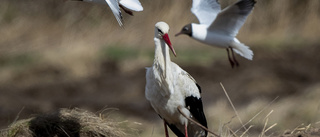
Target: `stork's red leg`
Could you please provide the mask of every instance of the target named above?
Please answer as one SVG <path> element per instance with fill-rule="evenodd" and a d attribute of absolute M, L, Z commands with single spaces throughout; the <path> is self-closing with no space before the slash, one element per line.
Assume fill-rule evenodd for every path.
<path fill-rule="evenodd" d="M 170 137 L 169 136 L 167 128 L 167 125 L 165 121 L 164 122 L 165 133 L 166 137 Z"/>
<path fill-rule="evenodd" d="M 187 124 L 185 124 L 185 137 L 188 137 Z"/>

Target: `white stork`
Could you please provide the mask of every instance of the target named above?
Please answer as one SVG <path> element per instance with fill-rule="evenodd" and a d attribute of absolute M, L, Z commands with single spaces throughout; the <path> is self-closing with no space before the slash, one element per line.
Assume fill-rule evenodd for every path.
<path fill-rule="evenodd" d="M 253 56 L 253 52 L 245 45 L 235 38 L 239 30 L 243 25 L 246 20 L 247 16 L 251 13 L 256 2 L 253 0 L 240 0 L 232 5 L 229 6 L 221 11 L 220 6 L 218 0 L 193 0 L 191 11 L 195 14 L 198 19 L 200 24 L 191 23 L 184 26 L 180 32 L 176 36 L 183 34 L 188 35 L 194 39 L 206 44 L 223 48 L 227 48 L 228 58 L 233 68 L 234 65 L 238 66 L 239 64 L 235 58 L 233 51 L 234 51 L 248 60 L 252 60 Z M 233 54 L 231 59 L 229 52 L 229 48 Z"/>
<path fill-rule="evenodd" d="M 200 94 L 201 91 L 199 86 L 191 75 L 190 75 L 176 64 L 170 60 L 169 47 L 175 56 L 176 54 L 168 36 L 169 27 L 167 23 L 163 22 L 158 22 L 155 26 L 155 34 L 154 38 L 155 44 L 155 58 L 152 67 L 148 67 L 146 71 L 146 83 L 145 92 L 146 98 L 150 101 L 151 105 L 158 114 L 163 120 L 165 129 L 166 137 L 168 137 L 167 125 L 178 137 L 197 136 L 206 137 L 208 132 L 191 122 L 180 113 L 179 114 L 178 108 L 186 115 L 206 127 L 207 127 L 207 123 L 205 115 L 204 115 L 202 102 Z"/>
<path fill-rule="evenodd" d="M 101 4 L 105 4 L 109 5 L 109 6 L 120 26 L 122 26 L 123 25 L 122 20 L 122 16 L 120 8 L 121 8 L 128 14 L 133 16 L 132 10 L 133 11 L 143 11 L 143 8 L 139 0 L 70 0 L 73 1 L 80 1 L 96 3 Z"/>

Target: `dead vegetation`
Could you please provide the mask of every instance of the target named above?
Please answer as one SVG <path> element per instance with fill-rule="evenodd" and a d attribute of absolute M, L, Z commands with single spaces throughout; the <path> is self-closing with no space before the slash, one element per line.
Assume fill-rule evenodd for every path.
<path fill-rule="evenodd" d="M 111 118 L 109 118 L 100 113 L 99 115 L 80 109 L 60 109 L 60 111 L 55 113 L 49 114 L 42 114 L 32 118 L 17 121 L 11 124 L 8 128 L 1 131 L 1 136 L 12 137 L 21 137 L 19 136 L 28 137 L 32 136 L 37 137 L 56 137 L 54 136 L 63 137 L 119 137 L 130 136 L 128 132 L 133 129 L 126 127 L 127 122 L 119 122 L 115 121 Z"/>
<path fill-rule="evenodd" d="M 125 29 L 120 29 L 109 8 L 76 2 L 63 2 L 63 0 L 2 0 L 0 7 L 0 128 L 9 127 L 3 130 L 2 135 L 31 135 L 30 124 L 33 119 L 32 131 L 41 128 L 47 133 L 38 133 L 44 135 L 50 132 L 56 132 L 62 135 L 105 135 L 106 129 L 114 127 L 121 137 L 127 134 L 122 122 L 117 122 L 94 114 L 88 111 L 96 112 L 107 105 L 119 108 L 125 119 L 136 118 L 144 125 L 137 128 L 144 130 L 138 135 L 143 136 L 163 136 L 163 131 L 159 126 L 161 122 L 144 98 L 144 92 L 145 76 L 144 67 L 150 65 L 148 52 L 153 52 L 153 45 L 152 37 L 154 23 L 160 20 L 166 21 L 172 28 L 170 32 L 171 36 L 180 30 L 185 23 L 197 22 L 196 17 L 190 12 L 191 0 L 184 2 L 177 0 L 141 0 L 142 5 L 146 8 L 144 12 L 136 13 L 134 17 L 124 15 L 125 23 Z M 226 58 L 218 53 L 225 51 L 202 45 L 198 42 L 185 37 L 181 38 L 172 37 L 172 41 L 180 55 L 184 52 L 189 57 L 182 67 L 196 78 L 203 88 L 204 103 L 211 130 L 216 131 L 222 136 L 282 136 L 286 137 L 311 136 L 319 136 L 319 126 L 320 114 L 319 103 L 320 79 L 319 49 L 320 0 L 257 0 L 256 7 L 240 31 L 238 38 L 254 50 L 255 56 L 253 61 L 241 60 L 241 67 L 236 70 L 230 70 L 229 64 L 225 63 Z M 223 81 L 237 110 L 237 114 L 227 101 L 218 83 Z M 53 114 L 42 114 L 71 106 L 85 108 L 89 110 L 62 110 Z M 258 113 L 278 95 L 278 100 L 262 113 Z M 220 0 L 223 8 L 236 0 Z M 15 117 L 19 112 L 21 107 L 25 107 L 21 114 L 21 120 L 15 121 Z M 92 121 L 87 123 L 86 131 L 82 130 L 85 125 L 85 121 L 81 121 L 81 117 L 86 118 Z M 215 54 L 202 60 L 194 59 L 205 54 Z M 49 125 L 44 125 L 38 121 L 46 121 L 50 119 Z M 104 47 L 117 47 L 114 51 Z M 201 49 L 191 57 L 190 53 L 194 53 L 197 49 Z M 41 115 L 29 119 L 35 113 Z M 296 126 L 302 123 L 307 123 L 302 126 Z M 287 132 L 282 132 L 286 129 L 292 129 Z M 70 121 L 75 126 L 70 127 Z M 176 59 L 179 64 L 180 56 Z M 111 54 L 117 55 L 115 59 Z M 107 49 L 106 53 L 100 52 Z"/>

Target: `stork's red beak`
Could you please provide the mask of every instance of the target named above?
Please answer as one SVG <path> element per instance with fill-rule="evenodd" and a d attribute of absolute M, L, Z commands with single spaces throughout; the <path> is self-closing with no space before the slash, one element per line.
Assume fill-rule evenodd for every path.
<path fill-rule="evenodd" d="M 176 53 L 173 47 L 172 46 L 171 42 L 167 33 L 163 35 L 163 38 L 165 42 L 169 47 L 175 56 L 176 56 Z"/>

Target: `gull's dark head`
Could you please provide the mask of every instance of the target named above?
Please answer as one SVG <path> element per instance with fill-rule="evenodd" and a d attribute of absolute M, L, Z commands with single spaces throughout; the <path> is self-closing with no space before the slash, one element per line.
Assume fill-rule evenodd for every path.
<path fill-rule="evenodd" d="M 192 25 L 190 24 L 188 24 L 184 26 L 179 33 L 178 33 L 174 36 L 180 36 L 178 35 L 184 34 L 189 36 L 192 37 Z"/>

